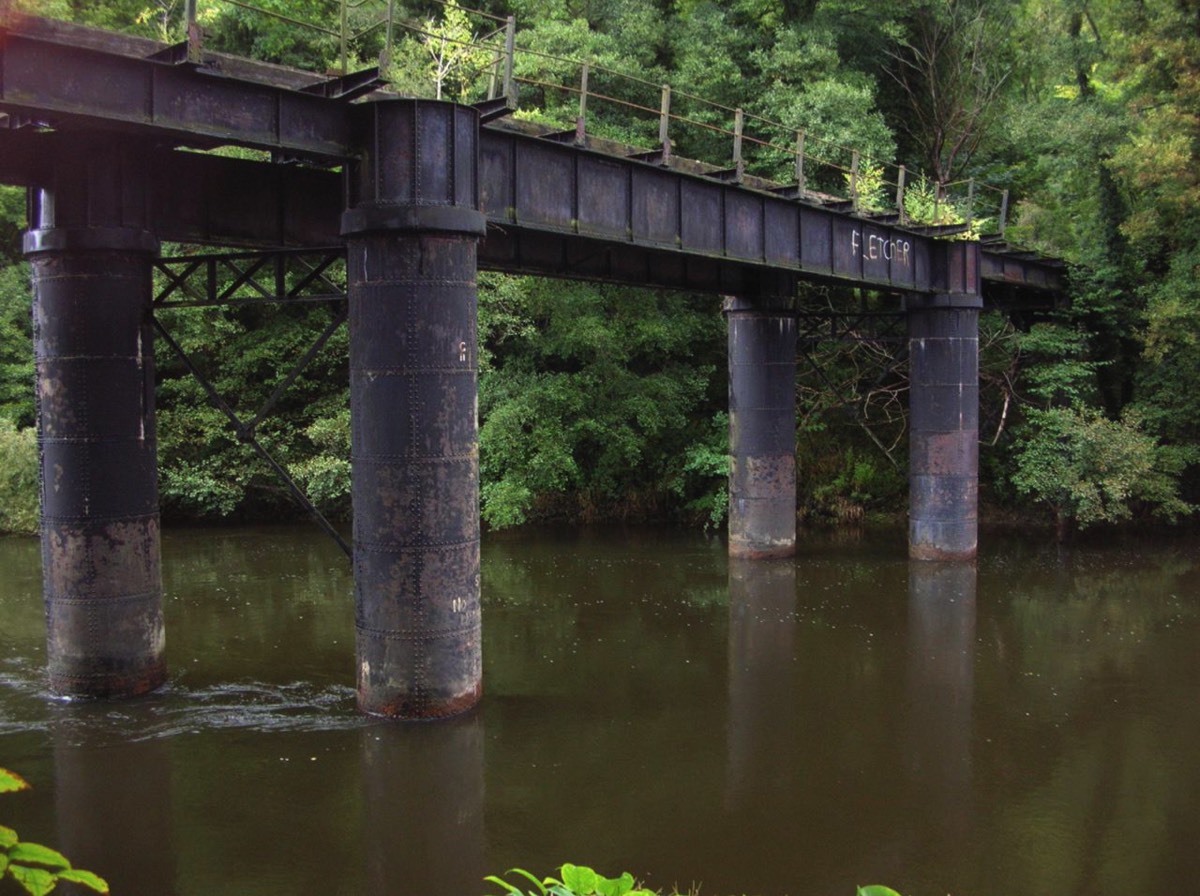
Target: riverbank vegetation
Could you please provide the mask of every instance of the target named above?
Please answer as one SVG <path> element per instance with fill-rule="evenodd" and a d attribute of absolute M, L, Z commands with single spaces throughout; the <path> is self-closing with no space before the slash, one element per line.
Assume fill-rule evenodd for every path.
<path fill-rule="evenodd" d="M 940 186 L 972 179 L 1011 191 L 1006 239 L 1067 260 L 1071 266 L 1069 306 L 985 315 L 981 325 L 980 491 L 985 507 L 1053 520 L 1064 537 L 1075 527 L 1148 518 L 1187 519 L 1200 491 L 1200 10 L 1178 0 L 968 0 L 877 5 L 848 0 L 478 0 L 489 14 L 517 16 L 517 44 L 547 55 L 518 55 L 522 117 L 573 127 L 577 97 L 530 85 L 568 80 L 563 55 L 622 72 L 714 101 L 861 151 L 864 201 L 879 166 L 901 164 L 923 173 L 905 201 L 911 215 L 965 215 L 938 199 Z M 481 503 L 484 521 L 495 529 L 540 520 L 666 519 L 697 526 L 720 526 L 725 512 L 727 416 L 724 324 L 716 297 L 484 273 L 479 281 Z M 803 329 L 797 379 L 799 510 L 803 521 L 855 522 L 873 514 L 903 512 L 906 492 L 907 390 L 904 342 L 865 327 L 866 315 L 838 342 Z M 176 359 L 160 347 L 158 399 L 162 505 L 169 519 L 276 518 L 292 506 L 287 492 Z M 162 320 L 233 407 L 252 415 L 329 319 L 323 308 L 236 308 L 162 311 Z M 326 513 L 344 518 L 350 500 L 345 328 L 337 331 L 256 434 Z M 5 461 L 0 526 L 14 531 L 31 527 L 33 400 L 28 275 L 18 247 L 25 206 L 19 190 L 0 189 L 0 448 Z M 200 3 L 209 46 L 320 70 L 334 64 L 336 41 L 231 4 Z M 410 32 L 393 55 L 389 73 L 404 90 L 471 99 L 473 60 L 437 54 L 429 36 Z M 37 4 L 39 12 L 166 38 L 179 36 L 182 4 L 160 0 L 113 0 L 90 5 L 61 0 Z M 801 311 L 897 311 L 900 297 L 810 284 L 798 296 Z M 483 32 L 483 21 L 431 2 L 396 4 L 428 31 Z M 589 131 L 648 146 L 653 128 L 597 107 Z M 729 157 L 723 137 L 699 127 L 679 134 L 675 154 L 716 160 Z M 331 21 L 333 0 L 288 0 L 289 17 Z M 749 162 L 755 174 L 785 178 L 788 159 L 767 152 Z M 685 110 L 706 124 L 719 109 Z M 976 233 L 999 224 L 974 220 Z"/>
<path fill-rule="evenodd" d="M 626 871 L 616 878 L 608 878 L 589 867 L 567 863 L 560 866 L 558 879 L 552 876 L 541 878 L 522 868 L 511 869 L 502 876 L 490 875 L 484 881 L 495 885 L 503 896 L 660 896 L 656 892 L 637 885 L 632 874 Z M 860 886 L 856 890 L 856 896 L 901 896 L 894 889 L 881 885 Z M 672 889 L 670 896 L 684 896 L 678 889 Z M 686 896 L 698 896 L 698 890 L 693 887 Z M 519 886 L 512 881 L 520 882 Z"/>

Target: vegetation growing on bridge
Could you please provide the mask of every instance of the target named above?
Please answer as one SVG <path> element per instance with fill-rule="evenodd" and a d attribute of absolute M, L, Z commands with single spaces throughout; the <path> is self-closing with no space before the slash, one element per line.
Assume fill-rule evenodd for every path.
<path fill-rule="evenodd" d="M 970 0 L 864 6 L 855 0 L 478 0 L 483 13 L 517 21 L 517 70 L 523 115 L 573 128 L 578 104 L 578 69 L 564 57 L 590 62 L 594 93 L 615 92 L 614 71 L 636 75 L 648 118 L 599 102 L 589 109 L 588 132 L 649 146 L 655 141 L 660 83 L 673 84 L 675 111 L 693 122 L 672 132 L 675 154 L 712 160 L 729 156 L 728 118 L 734 107 L 862 154 L 863 203 L 878 202 L 877 165 L 911 170 L 909 215 L 942 215 L 937 186 L 972 179 L 1011 191 L 1008 237 L 1077 263 L 1070 312 L 992 316 L 982 324 L 981 482 L 985 502 L 1018 509 L 1047 506 L 1064 529 L 1160 512 L 1177 517 L 1200 497 L 1194 449 L 1200 438 L 1200 11 L 1173 0 Z M 485 520 L 497 527 L 546 516 L 585 518 L 663 516 L 711 524 L 723 513 L 725 432 L 724 330 L 715 299 L 527 278 L 482 277 L 480 286 L 482 495 Z M 798 384 L 802 514 L 850 519 L 903 507 L 906 422 L 903 346 L 867 331 L 863 317 L 851 328 L 852 342 L 809 341 Z M 163 501 L 168 514 L 196 517 L 275 515 L 289 500 L 266 469 L 164 350 L 158 399 Z M 257 407 L 326 319 L 312 309 L 176 311 L 168 324 L 236 408 Z M 344 332 L 334 337 L 259 434 L 329 513 L 348 509 L 348 430 Z M 33 424 L 27 275 L 17 242 L 25 203 L 17 190 L 0 190 L 0 412 L 16 429 L 0 429 L 3 451 L 30 450 L 17 431 Z M 444 93 L 472 100 L 486 92 L 491 71 L 483 56 L 437 53 L 429 35 L 491 32 L 497 22 L 472 12 L 465 17 L 432 0 L 396 4 L 419 29 L 398 32 L 389 73 L 407 90 Z M 199 4 L 208 46 L 319 70 L 338 67 L 336 29 L 312 32 L 219 0 Z M 170 0 L 40 1 L 37 13 L 178 39 L 183 5 Z M 806 310 L 895 310 L 897 298 L 812 285 L 800 297 Z M 255 0 L 257 5 L 299 20 L 333 25 L 336 0 Z M 750 172 L 786 178 L 791 157 L 770 146 L 746 159 Z M 30 484 L 18 474 L 0 482 L 0 491 L 28 493 Z M 844 174 L 826 172 L 814 185 L 843 190 Z M 376 52 L 384 38 L 378 28 L 355 53 Z"/>

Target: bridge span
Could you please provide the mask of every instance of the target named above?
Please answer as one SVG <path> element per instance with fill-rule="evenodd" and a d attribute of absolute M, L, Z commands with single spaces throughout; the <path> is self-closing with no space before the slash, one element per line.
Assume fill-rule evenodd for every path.
<path fill-rule="evenodd" d="M 144 693 L 165 680 L 155 444 L 153 274 L 163 240 L 255 249 L 324 248 L 344 253 L 347 263 L 359 706 L 367 713 L 431 719 L 467 710 L 481 697 L 475 272 L 480 268 L 703 291 L 724 296 L 730 352 L 730 554 L 763 558 L 791 555 L 795 548 L 795 294 L 801 281 L 835 282 L 884 291 L 907 316 L 910 340 L 910 556 L 918 560 L 973 559 L 977 547 L 978 317 L 980 310 L 1051 298 L 1063 288 L 1060 264 L 992 242 L 986 244 L 859 214 L 792 185 L 770 184 L 744 174 L 508 123 L 498 110 L 389 96 L 373 73 L 333 79 L 10 13 L 0 21 L 0 182 L 28 187 L 31 220 L 23 247 L 32 264 L 42 486 L 42 540 L 51 686 L 63 694 L 96 696 Z M 249 160 L 202 153 L 221 145 L 266 151 Z"/>

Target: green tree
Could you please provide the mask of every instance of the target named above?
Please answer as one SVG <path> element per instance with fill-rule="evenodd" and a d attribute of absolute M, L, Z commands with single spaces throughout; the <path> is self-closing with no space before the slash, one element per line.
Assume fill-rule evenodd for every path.
<path fill-rule="evenodd" d="M 501 46 L 498 42 L 495 50 L 481 46 L 476 24 L 459 4 L 453 0 L 441 8 L 440 18 L 430 18 L 424 21 L 419 31 L 406 34 L 392 53 L 386 74 L 393 87 L 403 93 L 464 102 L 481 98 L 482 74 L 491 67 Z"/>
<path fill-rule="evenodd" d="M 802 130 L 807 134 L 807 151 L 847 170 L 851 162 L 850 150 L 857 150 L 867 162 L 891 164 L 896 154 L 895 139 L 877 105 L 878 84 L 870 74 L 846 67 L 840 56 L 837 31 L 825 21 L 803 25 L 795 23 L 784 24 L 749 54 L 757 70 L 750 95 L 756 98 L 750 105 L 755 113 L 785 126 L 786 131 L 772 136 L 783 146 L 792 145 L 791 133 Z M 776 153 L 765 156 L 775 160 L 775 167 L 764 172 L 782 180 L 790 178 L 791 158 Z M 842 194 L 845 189 L 838 174 L 830 170 L 823 181 L 820 168 L 813 166 L 818 185 Z"/>
<path fill-rule="evenodd" d="M 248 442 L 240 439 L 226 416 L 212 404 L 206 391 L 175 356 L 159 342 L 158 426 L 161 500 L 165 514 L 217 518 L 238 514 L 256 517 L 297 511 L 286 488 Z M 159 318 L 243 422 L 251 422 L 330 320 L 328 311 L 318 306 L 254 306 L 158 311 Z M 348 412 L 347 331 L 339 327 L 302 373 L 278 397 L 275 405 L 255 427 L 255 436 L 274 457 L 313 490 L 319 505 L 335 514 L 345 509 L 348 489 Z"/>
<path fill-rule="evenodd" d="M 689 504 L 724 487 L 724 478 L 699 461 L 722 435 L 695 422 L 712 418 L 724 405 L 724 324 L 711 298 L 677 293 L 639 291 L 607 286 L 522 279 L 517 289 L 481 283 L 481 336 L 487 362 L 480 381 L 481 502 L 484 520 L 496 527 L 517 524 L 534 515 L 554 514 L 586 519 L 661 514 L 677 502 Z M 710 514 L 712 502 L 692 509 Z"/>
<path fill-rule="evenodd" d="M 1130 407 L 1117 419 L 1109 418 L 1089 401 L 1096 396 L 1095 377 L 1099 362 L 1086 360 L 1088 334 L 1057 324 L 1038 324 L 1020 339 L 1024 350 L 1044 360 L 1027 372 L 1029 392 L 1037 403 L 1026 411 L 1026 424 L 1017 442 L 1013 483 L 1018 492 L 1048 507 L 1053 513 L 1059 540 L 1065 540 L 1074 528 L 1127 520 L 1141 504 L 1171 522 L 1192 509 L 1178 494 L 1179 477 L 1187 463 L 1195 458 L 1195 450 L 1163 445 L 1146 428 L 1142 415 Z"/>
<path fill-rule="evenodd" d="M 23 534 L 34 534 L 38 531 L 39 517 L 39 471 L 36 432 L 31 428 L 17 429 L 11 421 L 0 416 L 0 532 Z"/>
<path fill-rule="evenodd" d="M 28 266 L 22 262 L 0 267 L 0 417 L 8 420 L 20 427 L 33 426 L 35 413 L 34 392 L 34 371 L 30 283 Z"/>
<path fill-rule="evenodd" d="M 1098 523 L 1111 523 L 1129 519 L 1138 503 L 1151 507 L 1155 514 L 1172 521 L 1194 509 L 1178 496 L 1178 479 L 1186 463 L 1195 453 L 1161 446 L 1153 435 L 1146 432 L 1141 417 L 1131 409 L 1118 420 L 1109 420 L 1099 411 L 1081 404 L 1030 411 L 1028 433 L 1019 445 L 1014 483 L 1018 491 L 1047 506 L 1054 514 L 1059 541 L 1067 539 L 1073 526 L 1086 527 Z"/>
<path fill-rule="evenodd" d="M 1001 97 L 1013 65 L 1007 46 L 1012 27 L 1008 3 L 995 0 L 957 0 L 951 3 L 919 2 L 910 5 L 899 41 L 887 52 L 892 62 L 887 71 L 899 85 L 908 113 L 899 120 L 914 145 L 920 147 L 924 164 L 940 185 L 959 178 L 1002 117 Z"/>
<path fill-rule="evenodd" d="M 336 71 L 340 61 L 340 43 L 338 35 L 340 16 L 339 0 L 255 0 L 247 5 L 221 3 L 203 4 L 199 14 L 207 48 L 316 72 Z"/>

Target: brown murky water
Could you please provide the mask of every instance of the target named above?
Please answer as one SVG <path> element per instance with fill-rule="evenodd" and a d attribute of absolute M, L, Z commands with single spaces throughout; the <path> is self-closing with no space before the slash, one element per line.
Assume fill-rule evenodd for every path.
<path fill-rule="evenodd" d="M 907 563 L 902 532 L 885 531 L 854 539 L 809 536 L 795 561 L 751 564 L 728 562 L 721 541 L 663 532 L 533 533 L 484 539 L 485 702 L 479 713 L 447 724 L 399 725 L 361 719 L 353 709 L 353 613 L 348 562 L 318 532 L 282 530 L 167 531 L 164 547 L 171 686 L 159 695 L 125 704 L 66 704 L 43 692 L 39 554 L 35 540 L 0 540 L 0 764 L 24 773 L 36 790 L 0 798 L 0 820 L 109 877 L 117 894 L 483 894 L 482 875 L 519 864 L 545 874 L 565 860 L 636 873 L 654 888 L 698 883 L 704 895 L 848 896 L 859 883 L 888 882 L 909 896 L 1164 895 L 1187 891 L 1200 876 L 1200 558 L 1196 541 L 1127 544 L 1063 553 L 1034 541 L 986 535 L 978 568 Z"/>

